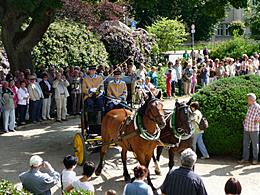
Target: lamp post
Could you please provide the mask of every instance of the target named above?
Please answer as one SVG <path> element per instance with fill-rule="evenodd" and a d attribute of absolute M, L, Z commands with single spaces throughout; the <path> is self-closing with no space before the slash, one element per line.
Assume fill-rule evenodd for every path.
<path fill-rule="evenodd" d="M 195 29 L 195 25 L 193 23 L 191 26 L 192 42 L 192 48 L 194 48 L 194 39 Z"/>

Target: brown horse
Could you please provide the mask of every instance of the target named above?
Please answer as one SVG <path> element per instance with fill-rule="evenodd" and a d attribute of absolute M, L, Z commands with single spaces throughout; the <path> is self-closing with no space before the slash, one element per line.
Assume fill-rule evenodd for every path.
<path fill-rule="evenodd" d="M 103 159 L 109 148 L 109 144 L 114 142 L 118 144 L 122 148 L 121 155 L 123 166 L 124 175 L 125 181 L 130 181 L 130 176 L 127 169 L 126 158 L 127 160 L 127 151 L 133 151 L 135 154 L 137 159 L 141 165 L 148 167 L 154 151 L 157 145 L 157 140 L 159 137 L 160 129 L 164 127 L 166 124 L 164 117 L 163 105 L 160 99 L 158 99 L 149 94 L 149 97 L 137 112 L 140 117 L 145 136 L 142 136 L 137 129 L 141 129 L 136 127 L 135 119 L 137 115 L 135 115 L 134 119 L 129 119 L 134 115 L 131 111 L 123 109 L 118 109 L 112 110 L 105 115 L 102 121 L 102 125 L 101 132 L 103 144 L 101 148 L 100 155 L 100 161 L 98 166 L 95 172 L 97 176 L 100 175 L 103 167 Z M 147 179 L 153 189 L 155 189 L 152 184 L 149 173 Z"/>
<path fill-rule="evenodd" d="M 186 104 L 185 102 L 181 103 L 177 102 L 176 100 L 175 107 L 175 112 L 169 114 L 169 117 L 167 117 L 166 124 L 165 128 L 162 129 L 160 136 L 160 140 L 163 144 L 169 148 L 168 152 L 169 156 L 169 163 L 168 165 L 170 169 L 174 166 L 174 153 L 180 153 L 187 148 L 192 148 L 193 140 L 193 130 L 191 124 L 191 114 L 188 106 L 189 102 Z M 158 146 L 157 149 L 157 154 L 156 159 L 154 155 L 153 156 L 153 160 L 155 164 L 155 173 L 158 175 L 162 174 L 161 173 L 158 163 L 160 159 L 160 156 L 164 147 L 165 146 Z"/>

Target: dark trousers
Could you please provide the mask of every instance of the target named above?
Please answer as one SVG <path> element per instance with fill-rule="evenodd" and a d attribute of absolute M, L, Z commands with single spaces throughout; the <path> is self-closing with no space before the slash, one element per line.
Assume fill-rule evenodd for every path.
<path fill-rule="evenodd" d="M 42 100 L 38 100 L 34 101 L 30 100 L 31 113 L 31 117 L 30 117 L 33 122 L 38 121 L 40 121 L 41 117 L 41 110 Z"/>
<path fill-rule="evenodd" d="M 18 105 L 18 110 L 19 122 L 22 123 L 20 122 L 25 122 L 26 118 L 25 120 L 26 116 L 27 108 L 27 105 Z"/>
<path fill-rule="evenodd" d="M 182 93 L 182 88 L 183 84 L 182 79 L 178 79 L 178 83 L 176 84 L 178 84 L 179 96 L 182 96 L 183 92 Z"/>
<path fill-rule="evenodd" d="M 176 88 L 175 90 L 176 86 L 176 81 L 172 81 L 171 84 L 171 95 L 172 95 L 176 93 Z"/>
<path fill-rule="evenodd" d="M 81 93 L 73 93 L 71 94 L 72 102 L 72 114 L 76 114 L 80 112 L 81 106 Z"/>
<path fill-rule="evenodd" d="M 104 111 L 104 100 L 103 96 L 99 96 L 101 97 L 90 97 L 86 99 L 85 103 L 87 111 L 89 112 Z"/>

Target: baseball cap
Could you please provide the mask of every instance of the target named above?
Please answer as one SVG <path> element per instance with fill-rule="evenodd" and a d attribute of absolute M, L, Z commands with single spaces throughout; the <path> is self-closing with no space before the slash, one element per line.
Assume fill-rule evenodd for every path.
<path fill-rule="evenodd" d="M 40 156 L 36 155 L 33 155 L 30 159 L 30 166 L 36 167 L 40 166 L 43 162 L 43 160 Z"/>

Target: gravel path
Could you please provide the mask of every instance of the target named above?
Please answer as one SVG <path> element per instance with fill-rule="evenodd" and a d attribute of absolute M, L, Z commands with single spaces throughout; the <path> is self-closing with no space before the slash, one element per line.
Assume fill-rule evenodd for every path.
<path fill-rule="evenodd" d="M 72 140 L 75 133 L 81 131 L 78 127 L 79 123 L 79 119 L 75 118 L 61 124 L 59 123 L 47 123 L 39 125 L 31 125 L 12 133 L 0 135 L 0 154 L 1 158 L 0 163 L 0 179 L 5 178 L 19 185 L 18 174 L 28 168 L 28 160 L 32 154 L 38 154 L 51 163 L 56 170 L 60 171 L 63 169 L 62 160 L 65 155 L 73 152 L 72 144 Z M 243 192 L 242 195 L 256 195 L 260 194 L 260 166 L 247 165 L 243 166 L 237 164 L 235 159 L 230 159 L 229 157 L 221 158 L 213 158 L 209 160 L 198 160 L 195 171 L 202 177 L 209 195 L 219 195 L 224 194 L 223 189 L 225 183 L 229 177 L 233 176 L 238 178 L 242 184 L 243 188 Z M 105 166 L 101 176 L 92 178 L 95 185 L 96 193 L 98 195 L 104 194 L 105 191 L 109 189 L 115 189 L 120 195 L 125 184 L 122 175 L 122 165 L 120 157 L 120 148 L 111 148 L 106 158 Z M 158 176 L 154 175 L 153 167 L 153 163 L 151 163 L 150 168 L 152 175 L 152 179 L 155 186 L 159 187 L 162 183 L 168 170 L 167 165 L 167 151 L 164 151 L 160 164 L 162 169 L 162 176 Z M 130 151 L 129 153 L 128 164 L 129 171 L 133 177 L 133 172 L 132 169 L 138 164 Z M 98 163 L 98 153 L 88 155 L 88 159 Z M 82 172 L 81 167 L 77 167 L 76 171 L 79 175 Z M 60 194 L 58 188 L 54 189 L 55 194 Z M 166 101 L 167 107 L 171 108 L 171 104 Z M 179 164 L 177 156 L 176 158 L 176 165 Z"/>

